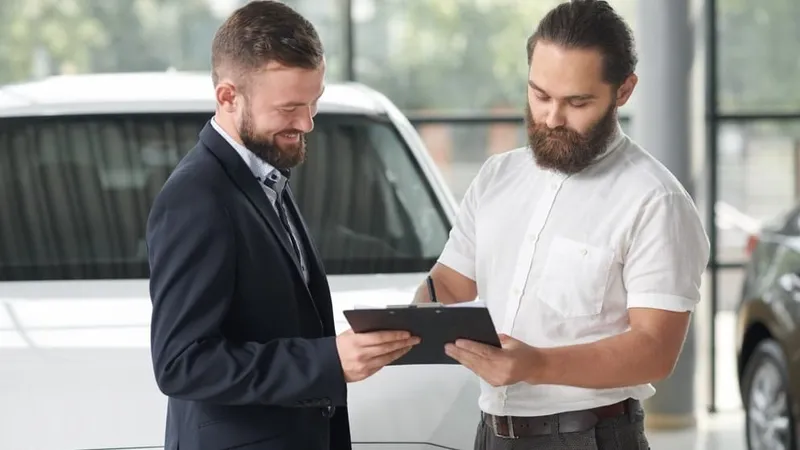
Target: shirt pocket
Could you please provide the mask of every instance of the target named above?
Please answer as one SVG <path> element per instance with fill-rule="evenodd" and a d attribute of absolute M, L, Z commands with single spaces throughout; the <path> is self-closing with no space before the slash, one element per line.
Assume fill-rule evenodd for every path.
<path fill-rule="evenodd" d="M 614 260 L 614 253 L 610 249 L 581 242 L 560 236 L 556 236 L 551 243 L 542 272 L 536 287 L 536 297 L 562 318 L 576 318 L 596 315 L 601 313 L 611 267 Z"/>

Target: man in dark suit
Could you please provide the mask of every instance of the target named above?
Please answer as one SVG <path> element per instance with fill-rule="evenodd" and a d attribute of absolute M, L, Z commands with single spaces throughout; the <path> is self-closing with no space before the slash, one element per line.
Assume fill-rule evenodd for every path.
<path fill-rule="evenodd" d="M 180 162 L 154 202 L 147 225 L 152 311 L 151 341 L 154 370 L 159 389 L 169 397 L 165 449 L 334 450 L 351 448 L 347 409 L 347 383 L 362 380 L 408 351 L 419 340 L 401 332 L 358 334 L 349 331 L 335 336 L 330 291 L 321 262 L 290 191 L 290 169 L 305 160 L 305 134 L 312 130 L 317 101 L 323 92 L 325 65 L 322 46 L 313 26 L 289 7 L 274 1 L 255 1 L 237 10 L 218 30 L 212 46 L 213 81 L 217 104 L 216 115 L 201 131 L 198 145 Z"/>

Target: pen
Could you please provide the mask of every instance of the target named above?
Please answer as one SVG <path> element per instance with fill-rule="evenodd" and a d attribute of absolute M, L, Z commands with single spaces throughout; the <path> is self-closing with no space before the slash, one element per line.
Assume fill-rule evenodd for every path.
<path fill-rule="evenodd" d="M 439 302 L 437 300 L 434 284 L 434 282 L 430 274 L 427 278 L 427 286 L 429 295 L 431 302 L 435 303 Z"/>

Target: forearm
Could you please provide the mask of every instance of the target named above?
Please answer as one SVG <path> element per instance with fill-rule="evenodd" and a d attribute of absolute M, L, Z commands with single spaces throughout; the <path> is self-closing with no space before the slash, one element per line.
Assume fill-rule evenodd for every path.
<path fill-rule="evenodd" d="M 451 304 L 469 300 L 461 300 L 449 290 L 444 283 L 438 282 L 434 279 L 435 293 L 437 302 L 444 304 Z M 429 287 L 428 287 L 426 279 L 417 289 L 414 296 L 413 303 L 428 303 L 432 301 Z"/>
<path fill-rule="evenodd" d="M 538 349 L 541 353 L 541 367 L 535 368 L 536 373 L 530 381 L 536 384 L 550 384 L 571 386 L 594 389 L 614 388 L 638 385 L 657 381 L 666 377 L 671 373 L 674 361 L 669 352 L 665 352 L 659 341 L 647 333 L 634 330 L 592 343 L 582 344 L 563 347 Z"/>
<path fill-rule="evenodd" d="M 262 344 L 253 342 L 245 343 L 235 343 L 219 338 L 192 343 L 185 350 L 168 352 L 171 357 L 155 359 L 156 380 L 163 393 L 172 397 L 188 400 L 230 405 L 242 405 L 255 404 L 294 407 L 312 407 L 329 406 L 320 402 L 327 398 L 332 406 L 346 406 L 346 385 L 336 349 L 335 338 L 309 339 L 296 338 L 275 340 Z"/>
<path fill-rule="evenodd" d="M 436 299 L 438 303 L 449 304 L 470 301 L 474 300 L 477 295 L 477 286 L 475 282 L 452 269 L 438 262 L 433 268 L 429 275 L 433 281 L 433 287 L 428 286 L 427 279 L 422 282 L 418 288 L 413 299 L 413 303 L 423 303 L 432 302 L 430 291 L 435 290 Z"/>

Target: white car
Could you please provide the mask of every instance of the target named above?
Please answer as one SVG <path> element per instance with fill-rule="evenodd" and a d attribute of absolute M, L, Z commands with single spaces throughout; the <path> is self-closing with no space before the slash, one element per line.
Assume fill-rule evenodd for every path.
<path fill-rule="evenodd" d="M 31 450 L 123 448 L 160 448 L 163 444 L 166 399 L 154 382 L 149 347 L 150 300 L 144 235 L 150 204 L 174 165 L 196 142 L 198 132 L 214 111 L 213 90 L 208 74 L 170 73 L 66 75 L 0 88 L 0 450 Z M 341 311 L 357 305 L 407 304 L 445 244 L 457 206 L 415 130 L 395 106 L 381 94 L 359 84 L 328 85 L 308 141 L 309 160 L 292 174 L 292 187 L 322 255 L 330 279 L 338 333 L 349 327 Z M 352 434 L 356 450 L 471 449 L 478 420 L 478 378 L 459 365 L 387 367 L 368 380 L 348 386 Z"/>

